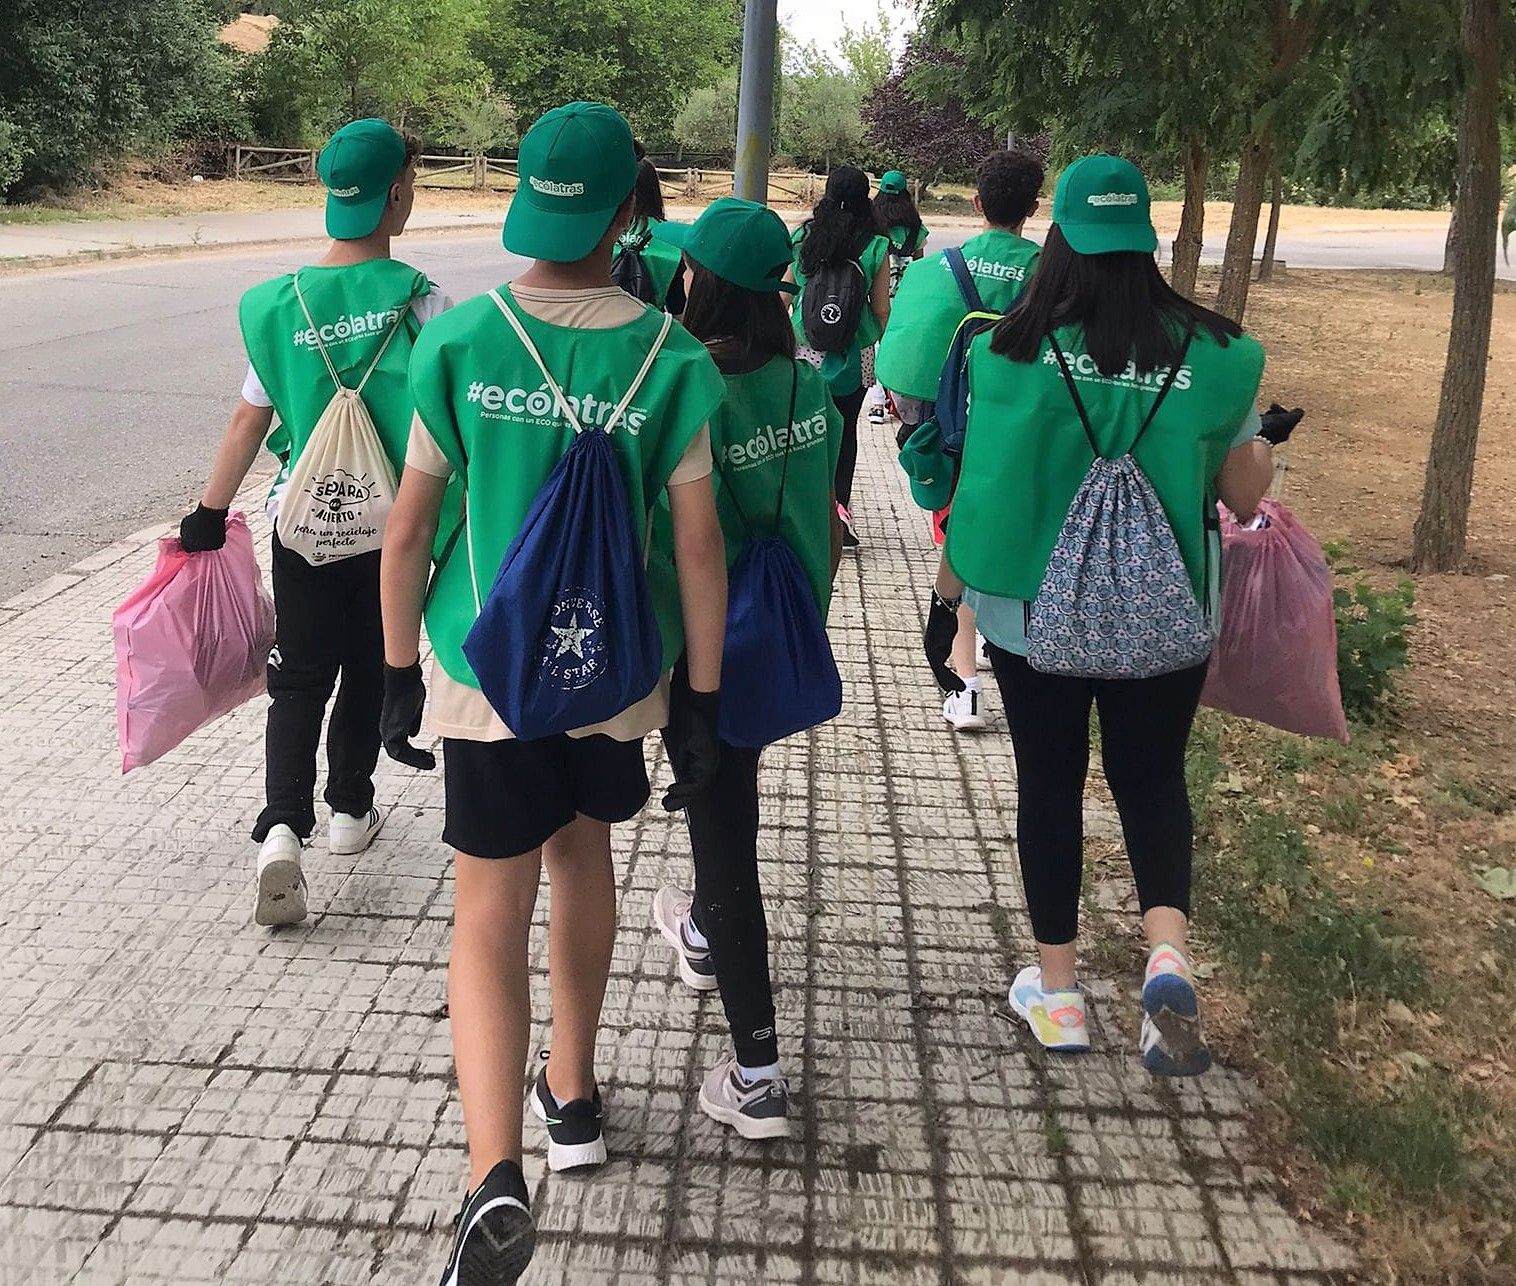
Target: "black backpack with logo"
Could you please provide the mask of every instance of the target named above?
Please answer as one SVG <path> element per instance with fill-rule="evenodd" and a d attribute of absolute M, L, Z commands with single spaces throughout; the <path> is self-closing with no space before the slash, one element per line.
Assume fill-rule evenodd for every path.
<path fill-rule="evenodd" d="M 651 231 L 644 231 L 640 236 L 618 241 L 618 252 L 613 261 L 610 275 L 612 283 L 644 303 L 654 303 L 656 293 L 653 278 L 643 253 L 651 239 Z"/>
<path fill-rule="evenodd" d="M 807 344 L 821 353 L 846 353 L 854 342 L 870 291 L 870 284 L 856 255 L 844 261 L 824 265 L 806 280 L 801 301 L 801 321 Z"/>

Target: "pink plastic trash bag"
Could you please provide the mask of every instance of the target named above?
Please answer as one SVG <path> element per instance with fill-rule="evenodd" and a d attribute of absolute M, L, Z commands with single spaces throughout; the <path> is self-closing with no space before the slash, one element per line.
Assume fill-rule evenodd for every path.
<path fill-rule="evenodd" d="M 1223 545 L 1221 615 L 1221 635 L 1214 652 L 1202 698 L 1205 705 L 1299 734 L 1349 740 L 1337 673 L 1337 641 L 1332 596 L 1332 574 L 1318 542 L 1284 505 L 1267 498 L 1258 507 L 1263 522 L 1244 526 L 1222 507 L 1221 516 Z"/>
<path fill-rule="evenodd" d="M 117 662 L 118 732 L 124 772 L 159 759 L 204 725 L 266 690 L 266 663 L 274 638 L 274 609 L 254 557 L 252 537 L 242 512 L 229 515 L 224 548 L 187 555 L 176 536 L 160 538 L 157 563 L 148 578 L 116 609 L 112 620 Z"/>

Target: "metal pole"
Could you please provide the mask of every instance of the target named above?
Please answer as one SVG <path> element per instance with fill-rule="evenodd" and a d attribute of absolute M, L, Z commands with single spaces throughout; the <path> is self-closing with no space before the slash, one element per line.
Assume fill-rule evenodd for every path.
<path fill-rule="evenodd" d="M 734 190 L 737 197 L 767 203 L 769 165 L 772 152 L 775 65 L 777 30 L 777 0 L 746 0 L 741 64 Z"/>

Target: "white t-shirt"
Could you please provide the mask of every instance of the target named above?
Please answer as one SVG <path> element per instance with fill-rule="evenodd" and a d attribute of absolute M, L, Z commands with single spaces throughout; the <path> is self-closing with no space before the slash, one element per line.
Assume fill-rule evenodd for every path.
<path fill-rule="evenodd" d="M 453 306 L 453 301 L 444 293 L 433 286 L 430 293 L 414 300 L 411 306 L 413 314 L 420 325 L 425 323 Z M 241 391 L 242 400 L 253 406 L 268 408 L 273 404 L 250 362 Z"/>
<path fill-rule="evenodd" d="M 608 329 L 634 321 L 647 307 L 616 286 L 563 290 L 511 286 L 510 294 L 528 315 L 557 326 L 578 329 Z M 510 739 L 512 734 L 479 690 L 454 681 L 434 659 L 427 729 L 444 738 L 484 742 Z M 569 736 L 605 735 L 620 741 L 636 740 L 667 724 L 669 676 L 665 674 L 651 694 L 603 724 L 570 731 Z M 405 466 L 441 479 L 452 476 L 452 467 L 418 416 L 413 421 Z M 713 466 L 708 425 L 695 435 L 668 481 L 671 487 L 711 476 Z"/>

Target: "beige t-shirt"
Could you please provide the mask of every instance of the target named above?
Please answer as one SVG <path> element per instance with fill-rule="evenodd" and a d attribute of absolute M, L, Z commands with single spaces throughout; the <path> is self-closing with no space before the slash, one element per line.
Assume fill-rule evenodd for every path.
<path fill-rule="evenodd" d="M 615 286 L 556 291 L 512 284 L 509 292 L 527 314 L 550 324 L 577 329 L 603 329 L 623 325 L 638 318 L 646 306 Z M 434 659 L 428 729 L 441 737 L 477 741 L 502 741 L 513 736 L 480 691 L 452 679 Z M 667 724 L 669 678 L 665 675 L 650 695 L 607 722 L 568 732 L 575 737 L 603 734 L 621 742 L 638 739 Z M 413 419 L 405 465 L 441 479 L 450 476 L 453 469 L 418 416 Z M 695 436 L 669 479 L 670 487 L 710 476 L 713 467 L 708 425 Z"/>

